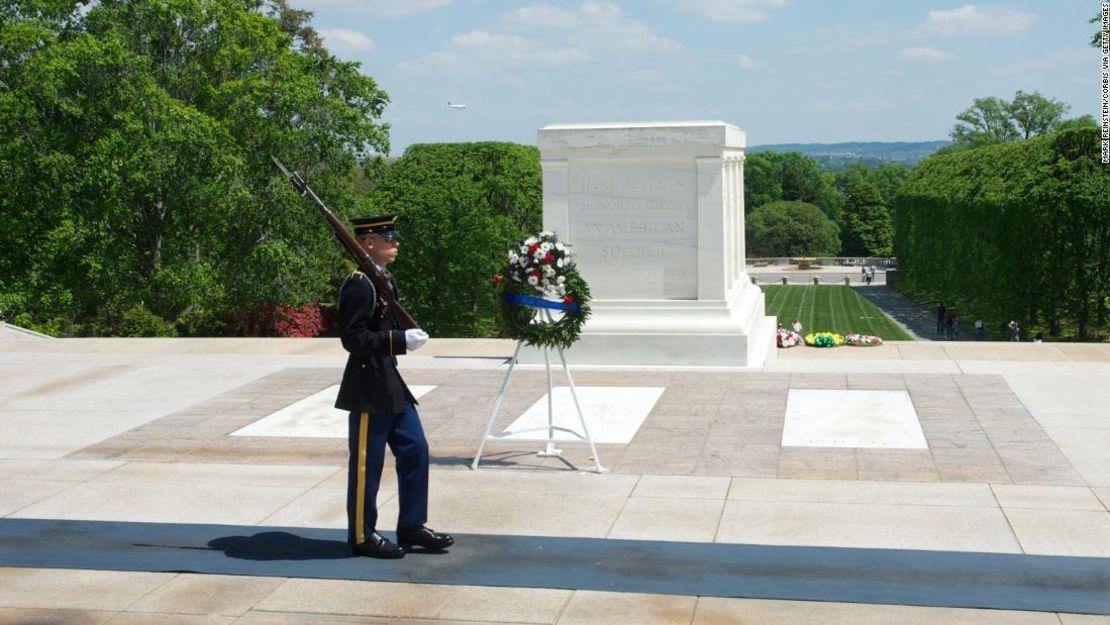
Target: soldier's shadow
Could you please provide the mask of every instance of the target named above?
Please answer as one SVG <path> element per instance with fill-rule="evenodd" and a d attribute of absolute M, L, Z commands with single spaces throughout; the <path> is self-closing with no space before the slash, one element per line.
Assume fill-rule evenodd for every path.
<path fill-rule="evenodd" d="M 260 561 L 289 560 L 317 560 L 354 558 L 350 547 L 346 542 L 302 537 L 288 532 L 270 531 L 255 534 L 251 536 L 227 536 L 214 539 L 208 542 L 207 546 L 214 550 L 224 551 L 227 557 L 240 559 Z"/>

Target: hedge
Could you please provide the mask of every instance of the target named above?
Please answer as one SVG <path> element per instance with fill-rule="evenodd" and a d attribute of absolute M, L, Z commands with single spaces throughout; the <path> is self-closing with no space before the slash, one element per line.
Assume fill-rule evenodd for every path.
<path fill-rule="evenodd" d="M 1098 130 L 1082 129 L 1037 137 L 1032 139 L 932 156 L 918 165 L 895 198 L 895 250 L 899 263 L 899 289 L 960 306 L 966 318 L 982 317 L 989 327 L 998 331 L 1011 319 L 1019 320 L 1025 328 L 1047 328 L 1051 333 L 1063 329 L 1085 341 L 1106 327 L 1110 278 L 1110 167 L 1100 163 Z"/>

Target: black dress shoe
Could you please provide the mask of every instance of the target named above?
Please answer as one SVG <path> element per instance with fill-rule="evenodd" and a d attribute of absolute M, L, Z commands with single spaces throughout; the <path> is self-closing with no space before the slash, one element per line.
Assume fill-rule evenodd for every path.
<path fill-rule="evenodd" d="M 386 559 L 391 559 L 402 558 L 405 554 L 405 549 L 395 544 L 375 531 L 368 536 L 366 541 L 353 546 L 353 552 L 357 555 Z"/>
<path fill-rule="evenodd" d="M 453 538 L 448 534 L 438 533 L 424 526 L 411 529 L 397 531 L 398 542 L 405 548 L 417 545 L 428 551 L 438 551 L 451 546 L 454 542 Z"/>

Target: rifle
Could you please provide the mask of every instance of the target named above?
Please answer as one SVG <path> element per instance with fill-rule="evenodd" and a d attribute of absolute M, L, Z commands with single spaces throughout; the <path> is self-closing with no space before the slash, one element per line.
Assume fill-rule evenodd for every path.
<path fill-rule="evenodd" d="M 402 329 L 410 329 L 419 328 L 419 324 L 402 306 L 396 298 L 388 281 L 366 251 L 350 233 L 331 210 L 325 205 L 296 172 L 291 172 L 274 156 L 270 156 L 274 162 L 300 195 L 309 197 L 321 212 L 325 220 L 341 244 L 351 256 L 363 273 L 367 275 L 382 298 L 385 305 L 391 307 L 398 322 Z"/>

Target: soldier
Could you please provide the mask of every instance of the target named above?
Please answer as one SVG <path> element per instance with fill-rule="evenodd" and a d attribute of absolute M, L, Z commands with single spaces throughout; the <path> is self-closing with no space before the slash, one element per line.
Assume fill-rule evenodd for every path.
<path fill-rule="evenodd" d="M 347 498 L 348 538 L 355 554 L 378 558 L 400 558 L 415 545 L 429 551 L 440 551 L 453 544 L 453 537 L 426 528 L 429 460 L 428 445 L 415 407 L 417 403 L 398 372 L 396 355 L 419 349 L 429 338 L 421 329 L 402 330 L 383 295 L 378 293 L 368 277 L 357 270 L 346 279 L 340 291 L 339 306 L 342 345 L 349 355 L 335 407 L 349 412 L 349 458 Z M 394 215 L 353 219 L 355 236 L 387 280 L 395 298 L 397 293 L 396 283 L 386 268 L 398 256 L 400 243 Z M 376 500 L 387 444 L 396 458 L 400 508 L 397 526 L 397 545 L 378 533 Z"/>

